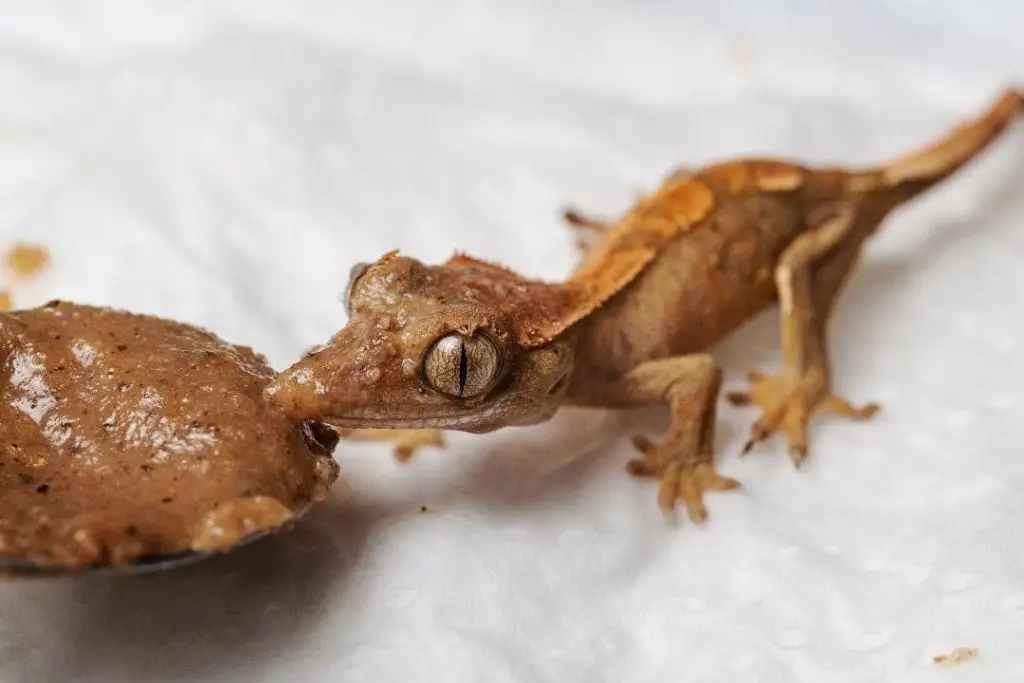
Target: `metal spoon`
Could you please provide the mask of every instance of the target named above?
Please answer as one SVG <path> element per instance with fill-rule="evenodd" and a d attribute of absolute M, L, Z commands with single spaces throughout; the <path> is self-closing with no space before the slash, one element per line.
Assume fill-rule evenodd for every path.
<path fill-rule="evenodd" d="M 312 506 L 308 505 L 296 511 L 293 518 L 281 526 L 264 529 L 243 537 L 229 547 L 205 552 L 190 550 L 164 555 L 145 556 L 130 564 L 98 564 L 82 566 L 65 566 L 57 564 L 37 564 L 26 558 L 12 555 L 0 555 L 0 578 L 48 578 L 91 575 L 110 576 L 140 575 L 184 567 L 217 556 L 226 554 L 270 535 L 284 531 L 305 514 Z"/>

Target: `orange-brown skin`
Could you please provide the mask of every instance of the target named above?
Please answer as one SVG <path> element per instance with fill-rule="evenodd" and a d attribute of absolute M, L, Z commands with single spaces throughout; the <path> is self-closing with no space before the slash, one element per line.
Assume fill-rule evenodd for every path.
<path fill-rule="evenodd" d="M 831 392 L 825 337 L 832 305 L 867 240 L 892 210 L 945 178 L 983 151 L 1024 109 L 1021 93 L 1007 90 L 985 113 L 928 148 L 867 171 L 815 168 L 769 159 L 738 160 L 674 173 L 612 226 L 567 211 L 568 222 L 599 237 L 567 280 L 555 284 L 528 279 L 508 269 L 459 253 L 442 265 L 430 265 L 390 252 L 374 263 L 353 268 L 347 299 L 350 323 L 283 373 L 267 392 L 295 418 L 324 421 L 346 429 L 370 429 L 376 438 L 408 439 L 408 430 L 485 432 L 507 426 L 533 424 L 548 419 L 563 405 L 613 408 L 667 403 L 672 417 L 667 438 L 660 445 L 638 436 L 634 442 L 644 456 L 627 465 L 632 474 L 659 478 L 659 505 L 667 511 L 681 499 L 694 521 L 705 519 L 704 491 L 737 488 L 738 482 L 714 472 L 712 435 L 721 373 L 707 349 L 764 308 L 778 302 L 782 321 L 783 369 L 772 378 L 753 372 L 751 390 L 729 395 L 734 404 L 754 404 L 763 409 L 746 448 L 780 430 L 787 432 L 792 457 L 798 465 L 807 454 L 807 426 L 814 413 L 835 412 L 853 419 L 868 419 L 878 406 L 854 407 Z"/>

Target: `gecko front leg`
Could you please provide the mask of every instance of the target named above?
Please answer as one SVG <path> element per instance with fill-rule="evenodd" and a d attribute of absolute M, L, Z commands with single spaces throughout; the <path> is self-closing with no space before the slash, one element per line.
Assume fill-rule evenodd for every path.
<path fill-rule="evenodd" d="M 757 444 L 781 429 L 788 435 L 790 456 L 798 467 L 807 457 L 807 427 L 813 415 L 832 412 L 853 420 L 867 420 L 879 410 L 877 403 L 855 406 L 831 392 L 830 370 L 825 341 L 828 321 L 835 299 L 855 261 L 869 227 L 852 206 L 845 206 L 835 217 L 800 237 L 783 253 L 775 272 L 781 317 L 782 368 L 778 374 L 769 376 L 759 372 L 750 373 L 751 386 L 750 390 L 728 393 L 727 399 L 735 405 L 756 405 L 762 409 L 762 416 L 754 424 L 743 452 L 747 453 Z"/>
<path fill-rule="evenodd" d="M 668 403 L 671 422 L 664 443 L 657 444 L 642 436 L 634 436 L 633 443 L 643 456 L 627 463 L 627 471 L 634 476 L 655 477 L 659 479 L 658 506 L 664 512 L 672 511 L 678 501 L 682 501 L 692 522 L 702 522 L 708 517 L 702 497 L 706 491 L 735 489 L 741 486 L 737 480 L 717 474 L 713 467 L 716 405 L 721 384 L 721 373 L 712 356 L 705 353 L 660 359 L 644 362 L 619 380 L 595 389 L 592 397 L 605 406 L 629 407 Z"/>
<path fill-rule="evenodd" d="M 349 440 L 369 442 L 387 442 L 393 445 L 393 458 L 400 463 L 406 463 L 411 459 L 417 450 L 425 446 L 444 447 L 444 442 L 441 430 L 435 429 L 386 429 L 364 428 L 357 429 L 339 428 L 338 432 L 341 437 Z"/>

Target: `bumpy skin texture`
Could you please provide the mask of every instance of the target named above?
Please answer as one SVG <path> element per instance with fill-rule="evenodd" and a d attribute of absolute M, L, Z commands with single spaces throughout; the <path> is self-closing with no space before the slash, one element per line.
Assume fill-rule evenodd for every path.
<path fill-rule="evenodd" d="M 612 225 L 567 211 L 567 221 L 598 240 L 565 282 L 550 283 L 527 279 L 505 268 L 460 254 L 437 266 L 393 253 L 353 269 L 348 298 L 350 322 L 325 345 L 311 352 L 279 376 L 268 392 L 293 418 L 321 420 L 347 429 L 373 429 L 374 438 L 410 439 L 408 430 L 448 429 L 475 432 L 541 422 L 565 405 L 613 408 L 666 403 L 673 418 L 664 443 L 635 438 L 641 457 L 627 464 L 632 475 L 658 477 L 660 508 L 669 510 L 681 499 L 694 521 L 705 520 L 704 491 L 737 488 L 738 482 L 713 471 L 713 430 L 721 373 L 707 349 L 763 309 L 778 302 L 781 314 L 783 365 L 777 376 L 752 373 L 750 390 L 729 395 L 732 403 L 756 405 L 763 412 L 752 428 L 747 450 L 777 431 L 785 431 L 795 464 L 807 457 L 807 427 L 812 415 L 831 411 L 859 421 L 876 413 L 877 405 L 854 406 L 832 393 L 825 340 L 830 310 L 866 242 L 893 209 L 938 183 L 983 151 L 1023 111 L 1022 94 L 1008 90 L 974 121 L 961 125 L 939 142 L 874 169 L 813 168 L 777 160 L 746 159 L 675 172 Z"/>

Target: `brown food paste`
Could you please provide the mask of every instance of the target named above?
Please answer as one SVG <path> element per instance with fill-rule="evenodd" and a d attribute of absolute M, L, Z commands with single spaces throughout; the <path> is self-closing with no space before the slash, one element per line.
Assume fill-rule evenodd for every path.
<path fill-rule="evenodd" d="M 330 456 L 337 437 L 322 425 L 296 424 L 263 398 L 263 390 L 276 373 L 250 348 L 231 345 L 201 329 L 156 317 L 53 301 L 41 308 L 0 315 L 0 557 L 20 558 L 40 567 L 82 568 L 94 565 L 123 565 L 184 552 L 224 550 L 249 537 L 287 523 L 325 495 L 337 476 L 337 465 Z"/>

